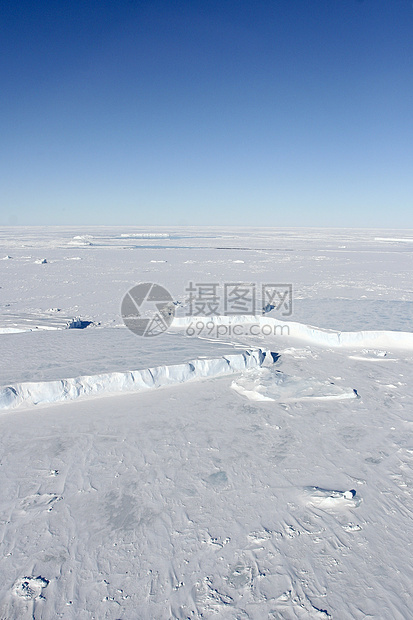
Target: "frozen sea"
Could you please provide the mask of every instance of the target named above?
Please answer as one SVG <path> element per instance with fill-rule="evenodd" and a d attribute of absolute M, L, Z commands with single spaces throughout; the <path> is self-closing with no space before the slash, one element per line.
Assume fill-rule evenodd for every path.
<path fill-rule="evenodd" d="M 413 354 L 413 231 L 321 229 L 137 228 L 36 228 L 0 228 L 0 489 L 0 538 L 1 544 L 0 619 L 159 620 L 209 618 L 240 620 L 328 618 L 402 620 L 413 618 L 411 550 L 413 499 L 413 403 L 411 386 Z M 176 318 L 166 332 L 150 339 L 137 336 L 124 327 L 120 311 L 124 294 L 140 281 L 164 285 L 175 302 Z M 217 311 L 209 317 L 191 316 L 191 288 L 215 285 Z M 226 295 L 231 288 L 248 284 L 256 293 L 254 313 L 227 313 Z M 262 286 L 292 287 L 289 302 L 262 315 Z"/>

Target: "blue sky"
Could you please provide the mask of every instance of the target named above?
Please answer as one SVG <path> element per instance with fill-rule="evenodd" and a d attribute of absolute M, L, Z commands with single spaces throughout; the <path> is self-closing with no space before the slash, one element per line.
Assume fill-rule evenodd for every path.
<path fill-rule="evenodd" d="M 413 6 L 411 0 L 149 0 L 143 3 L 135 0 L 4 0 L 0 5 L 0 224 L 169 225 L 339 226 L 413 228 Z"/>

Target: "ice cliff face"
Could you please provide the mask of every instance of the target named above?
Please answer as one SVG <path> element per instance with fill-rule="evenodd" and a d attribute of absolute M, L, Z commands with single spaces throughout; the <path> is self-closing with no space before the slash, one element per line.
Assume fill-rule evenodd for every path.
<path fill-rule="evenodd" d="M 259 334 L 265 337 L 273 336 L 298 339 L 304 342 L 322 347 L 343 348 L 366 348 L 371 347 L 392 348 L 413 350 L 413 332 L 371 330 L 342 332 L 315 327 L 297 322 L 282 321 L 266 316 L 239 315 L 233 316 L 196 317 L 196 322 L 194 317 L 174 317 L 172 328 L 186 330 L 194 324 L 214 324 L 216 328 L 213 334 L 223 337 L 232 333 L 237 336 L 236 331 L 230 332 L 229 327 L 244 326 L 242 334 L 255 336 Z"/>
<path fill-rule="evenodd" d="M 125 372 L 115 372 L 44 382 L 26 382 L 0 388 L 0 409 L 7 410 L 21 405 L 28 406 L 74 400 L 80 398 L 126 392 L 137 392 L 185 382 L 199 378 L 213 377 L 236 373 L 261 366 L 266 358 L 272 359 L 270 355 L 262 349 L 254 349 L 238 354 L 228 355 L 213 359 L 197 359 L 181 364 L 157 367 Z"/>

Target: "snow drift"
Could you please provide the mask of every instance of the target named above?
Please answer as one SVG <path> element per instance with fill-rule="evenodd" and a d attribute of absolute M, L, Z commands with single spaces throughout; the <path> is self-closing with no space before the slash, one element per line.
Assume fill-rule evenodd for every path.
<path fill-rule="evenodd" d="M 277 369 L 271 368 L 257 368 L 243 374 L 232 382 L 231 388 L 249 400 L 256 401 L 271 401 L 286 402 L 312 400 L 343 400 L 357 398 L 357 391 L 351 388 L 339 386 L 328 380 L 321 381 L 312 377 L 304 378 L 289 375 Z"/>
<path fill-rule="evenodd" d="M 14 315 L 7 315 L 1 318 L 7 324 L 0 325 L 0 334 L 12 334 L 37 331 L 41 330 L 46 331 L 52 331 L 66 329 L 83 329 L 92 324 L 92 321 L 84 320 L 79 317 L 72 318 L 60 316 L 50 316 L 47 312 L 40 315 L 30 315 L 26 314 Z"/>

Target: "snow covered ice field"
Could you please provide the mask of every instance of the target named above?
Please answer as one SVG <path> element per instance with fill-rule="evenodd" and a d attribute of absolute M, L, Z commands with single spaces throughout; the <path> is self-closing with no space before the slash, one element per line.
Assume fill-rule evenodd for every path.
<path fill-rule="evenodd" d="M 244 620 L 313 618 L 406 620 L 412 617 L 413 406 L 411 389 L 413 350 L 413 231 L 298 229 L 245 229 L 9 228 L 0 230 L 0 392 L 1 458 L 0 463 L 1 619 L 158 620 L 197 618 Z M 274 311 L 255 320 L 266 325 L 287 324 L 289 333 L 251 334 L 248 326 L 254 317 L 217 317 L 213 329 L 189 338 L 185 333 L 192 318 L 184 316 L 188 282 L 276 282 L 293 284 L 293 311 L 287 318 Z M 153 338 L 140 338 L 124 328 L 119 307 L 126 291 L 139 281 L 163 284 L 178 303 L 178 317 L 166 334 Z"/>

